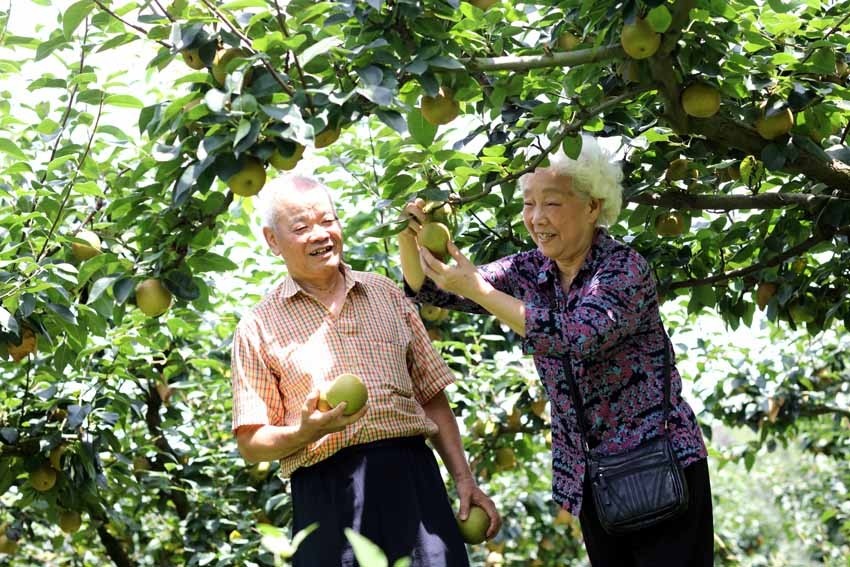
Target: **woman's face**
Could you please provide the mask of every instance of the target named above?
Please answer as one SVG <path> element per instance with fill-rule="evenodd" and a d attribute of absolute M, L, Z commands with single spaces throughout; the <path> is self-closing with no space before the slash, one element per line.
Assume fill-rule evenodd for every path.
<path fill-rule="evenodd" d="M 543 254 L 556 261 L 570 261 L 587 250 L 592 242 L 596 222 L 600 209 L 600 201 L 576 193 L 572 190 L 570 178 L 559 175 L 547 169 L 536 169 L 526 180 L 524 192 L 523 221 L 533 240 Z"/>

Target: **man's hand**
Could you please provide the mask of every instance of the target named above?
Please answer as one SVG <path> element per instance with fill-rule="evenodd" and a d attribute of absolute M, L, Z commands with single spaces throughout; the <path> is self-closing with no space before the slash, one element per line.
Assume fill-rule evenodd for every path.
<path fill-rule="evenodd" d="M 327 412 L 319 411 L 318 404 L 320 393 L 318 387 L 308 395 L 302 408 L 300 430 L 309 444 L 313 443 L 326 435 L 344 430 L 349 425 L 359 420 L 368 411 L 368 403 L 356 413 L 349 416 L 343 415 L 347 404 L 343 402 Z"/>
<path fill-rule="evenodd" d="M 487 539 L 492 539 L 500 531 L 502 520 L 493 502 L 477 485 L 472 477 L 456 481 L 456 486 L 460 502 L 459 519 L 466 520 L 472 505 L 477 505 L 485 511 L 490 519 L 490 523 L 486 536 Z"/>

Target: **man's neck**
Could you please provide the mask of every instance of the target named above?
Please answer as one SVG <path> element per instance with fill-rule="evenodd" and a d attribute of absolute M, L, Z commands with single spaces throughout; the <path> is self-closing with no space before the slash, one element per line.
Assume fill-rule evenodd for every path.
<path fill-rule="evenodd" d="M 307 278 L 293 276 L 293 280 L 307 293 L 318 298 L 325 298 L 330 297 L 336 292 L 345 284 L 345 279 L 341 269 L 333 269 L 324 274 Z"/>

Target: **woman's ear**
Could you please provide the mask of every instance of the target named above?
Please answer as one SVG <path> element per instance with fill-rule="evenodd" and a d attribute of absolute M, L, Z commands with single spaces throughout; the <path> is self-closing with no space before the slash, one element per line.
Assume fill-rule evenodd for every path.
<path fill-rule="evenodd" d="M 605 200 L 596 198 L 589 198 L 589 215 L 590 219 L 595 224 L 601 212 L 602 206 Z"/>

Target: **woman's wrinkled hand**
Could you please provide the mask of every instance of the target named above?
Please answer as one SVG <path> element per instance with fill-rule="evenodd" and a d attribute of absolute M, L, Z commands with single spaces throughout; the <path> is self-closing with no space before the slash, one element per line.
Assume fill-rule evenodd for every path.
<path fill-rule="evenodd" d="M 454 261 L 454 264 L 447 264 L 441 261 L 427 249 L 421 246 L 419 248 L 421 266 L 425 275 L 433 281 L 441 289 L 473 300 L 485 293 L 490 286 L 479 274 L 475 265 L 463 255 L 453 242 L 449 241 L 447 247 L 449 253 Z"/>

